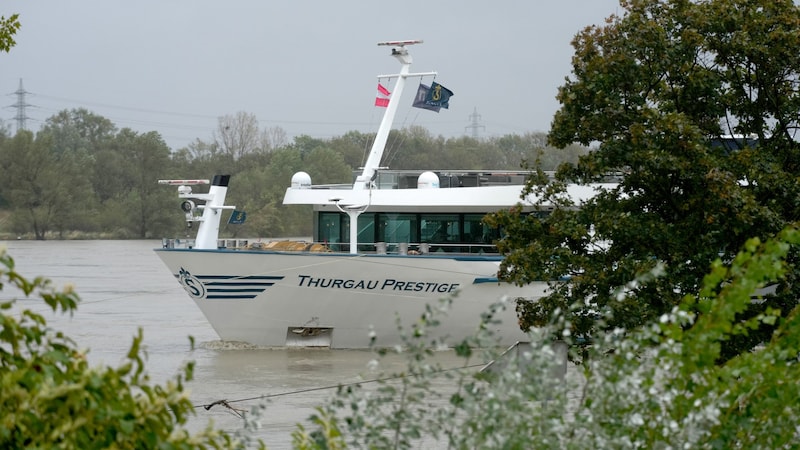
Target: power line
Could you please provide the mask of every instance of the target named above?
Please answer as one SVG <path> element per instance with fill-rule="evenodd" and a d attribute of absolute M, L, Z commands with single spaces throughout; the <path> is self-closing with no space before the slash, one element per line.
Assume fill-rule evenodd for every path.
<path fill-rule="evenodd" d="M 204 134 L 214 129 L 216 122 L 222 115 L 213 115 L 172 111 L 126 106 L 116 104 L 71 98 L 26 91 L 20 78 L 19 88 L 14 94 L 18 95 L 16 103 L 7 107 L 16 109 L 15 119 L 18 129 L 28 129 L 33 121 L 39 124 L 45 123 L 44 119 L 29 116 L 30 111 L 26 107 L 34 107 L 42 113 L 54 114 L 63 110 L 56 105 L 61 104 L 69 108 L 82 107 L 93 109 L 108 110 L 111 114 L 100 113 L 106 118 L 112 121 L 116 126 L 155 129 L 166 139 L 171 137 L 175 141 L 191 141 L 198 136 L 188 136 L 195 133 Z M 341 136 L 343 132 L 319 130 L 320 127 L 340 128 L 346 126 L 353 130 L 373 126 L 373 122 L 364 122 L 333 120 L 301 120 L 267 118 L 261 117 L 257 120 L 262 127 L 276 126 L 293 128 L 314 127 L 315 131 L 307 130 L 302 133 L 317 138 L 327 138 Z M 46 104 L 31 105 L 26 102 L 33 96 Z M 440 124 L 457 123 L 457 121 L 445 121 Z"/>
<path fill-rule="evenodd" d="M 208 119 L 217 119 L 218 116 L 203 115 L 190 113 L 184 113 L 164 111 L 115 105 L 103 103 L 81 100 L 73 99 L 42 94 L 34 94 L 38 97 L 54 100 L 70 104 L 77 104 L 81 105 L 115 109 L 157 114 L 185 117 Z"/>

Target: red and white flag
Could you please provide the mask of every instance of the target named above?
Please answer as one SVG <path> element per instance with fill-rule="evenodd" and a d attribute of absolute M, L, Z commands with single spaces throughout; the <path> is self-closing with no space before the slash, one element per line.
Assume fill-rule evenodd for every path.
<path fill-rule="evenodd" d="M 375 106 L 384 107 L 388 107 L 389 101 L 390 91 L 383 86 L 379 83 L 377 87 L 378 89 L 378 94 L 375 100 Z"/>

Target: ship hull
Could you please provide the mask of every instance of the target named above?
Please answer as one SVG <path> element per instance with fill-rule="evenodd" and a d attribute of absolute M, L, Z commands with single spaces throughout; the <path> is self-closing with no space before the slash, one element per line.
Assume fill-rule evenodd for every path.
<path fill-rule="evenodd" d="M 406 334 L 423 314 L 427 305 L 436 308 L 442 298 L 452 297 L 452 305 L 440 319 L 441 324 L 428 330 L 428 339 L 441 338 L 448 345 L 454 345 L 477 330 L 482 313 L 489 311 L 490 306 L 504 298 L 512 300 L 496 317 L 501 321 L 490 325 L 499 345 L 510 345 L 527 337 L 518 327 L 513 300 L 519 297 L 534 299 L 543 296 L 546 284 L 542 283 L 521 287 L 495 280 L 501 258 L 497 256 L 388 255 L 265 251 L 175 249 L 156 249 L 157 254 L 192 298 L 221 338 L 226 341 L 239 341 L 262 347 L 302 346 L 357 349 L 369 347 L 372 337 L 376 347 L 390 347 L 403 344 L 398 319 Z"/>

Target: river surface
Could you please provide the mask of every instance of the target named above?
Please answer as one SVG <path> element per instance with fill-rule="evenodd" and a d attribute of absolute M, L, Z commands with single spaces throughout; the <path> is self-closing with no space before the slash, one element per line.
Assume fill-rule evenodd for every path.
<path fill-rule="evenodd" d="M 372 379 L 379 375 L 368 363 L 375 358 L 369 351 L 353 350 L 254 349 L 240 344 L 222 342 L 202 314 L 153 251 L 161 242 L 155 241 L 0 241 L 16 262 L 17 271 L 29 279 L 40 275 L 50 279 L 56 287 L 72 284 L 82 300 L 73 316 L 52 313 L 41 301 L 23 300 L 19 304 L 43 313 L 51 327 L 64 331 L 83 349 L 89 349 L 89 359 L 92 364 L 120 365 L 139 327 L 143 330 L 145 348 L 148 356 L 147 369 L 152 381 L 160 384 L 174 376 L 187 361 L 196 361 L 195 379 L 188 384 L 191 399 L 197 408 L 197 417 L 192 419 L 190 428 L 199 429 L 212 420 L 216 426 L 232 432 L 242 428 L 242 420 L 222 405 L 206 410 L 203 406 L 225 399 L 234 407 L 248 410 L 260 401 L 251 399 L 261 396 L 270 396 L 259 430 L 254 433 L 272 449 L 291 448 L 291 433 L 298 423 L 305 423 L 316 407 L 334 394 L 336 385 Z M 436 355 L 437 361 L 444 367 L 458 367 L 464 363 L 447 350 Z M 400 371 L 405 363 L 401 358 L 382 360 L 380 369 L 387 374 Z M 0 294 L 4 300 L 19 296 L 6 287 Z M 190 346 L 189 335 L 195 338 L 195 349 Z"/>

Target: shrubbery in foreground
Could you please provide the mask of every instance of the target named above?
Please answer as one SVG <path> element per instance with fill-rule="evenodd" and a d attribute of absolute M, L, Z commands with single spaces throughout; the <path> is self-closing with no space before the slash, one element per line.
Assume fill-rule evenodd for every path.
<path fill-rule="evenodd" d="M 126 361 L 119 367 L 90 367 L 85 356 L 70 338 L 48 327 L 42 315 L 27 309 L 11 313 L 16 300 L 0 302 L 0 448 L 56 448 L 73 449 L 118 448 L 143 449 L 240 448 L 253 443 L 210 427 L 191 435 L 184 427 L 195 411 L 184 389 L 184 382 L 191 379 L 193 364 L 186 365 L 181 373 L 163 386 L 152 384 L 146 372 L 141 348 L 142 335 L 135 336 Z M 56 291 L 45 278 L 28 280 L 16 272 L 13 259 L 0 249 L 0 288 L 8 285 L 18 288 L 27 297 L 39 297 L 56 312 L 73 313 L 79 300 L 78 295 L 68 287 L 62 291 Z"/>
<path fill-rule="evenodd" d="M 416 448 L 420 442 L 435 442 L 438 447 L 464 449 L 487 448 L 713 448 L 795 448 L 800 442 L 800 375 L 798 356 L 800 349 L 800 314 L 796 308 L 785 318 L 772 309 L 748 321 L 738 320 L 758 288 L 783 279 L 788 250 L 800 242 L 800 231 L 788 228 L 776 239 L 763 243 L 753 238 L 728 266 L 718 261 L 705 278 L 703 290 L 655 322 L 635 331 L 619 329 L 597 336 L 585 353 L 572 355 L 583 360 L 581 377 L 567 377 L 567 382 L 555 382 L 550 373 L 554 363 L 551 333 L 543 329 L 531 335 L 532 349 L 504 371 L 494 374 L 477 373 L 470 365 L 473 344 L 486 343 L 487 332 L 456 350 L 465 358 L 463 371 L 444 371 L 430 360 L 431 346 L 424 336 L 427 327 L 436 325 L 437 310 L 429 310 L 407 340 L 408 366 L 397 382 L 383 381 L 376 389 L 366 385 L 343 388 L 313 416 L 311 430 L 301 426 L 294 433 L 294 446 L 304 449 L 373 448 Z M 757 350 L 721 362 L 720 343 L 755 328 L 760 321 L 778 324 L 774 335 Z M 452 388 L 443 393 L 441 377 L 447 377 Z M 658 268 L 642 277 L 660 276 Z M 621 302 L 626 292 L 616 293 Z M 553 330 L 566 325 L 554 323 Z M 497 357 L 490 353 L 479 359 Z M 492 322 L 489 313 L 483 323 Z"/>

